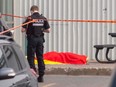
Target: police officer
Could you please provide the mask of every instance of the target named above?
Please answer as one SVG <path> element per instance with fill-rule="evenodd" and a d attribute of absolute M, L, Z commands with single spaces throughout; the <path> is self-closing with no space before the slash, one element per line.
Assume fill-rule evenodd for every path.
<path fill-rule="evenodd" d="M 39 10 L 38 6 L 34 5 L 30 8 L 31 13 L 31 17 L 30 15 L 24 23 L 28 22 L 32 20 L 36 20 L 36 21 L 27 25 L 23 26 L 22 31 L 22 32 L 26 31 L 27 37 L 27 59 L 29 63 L 30 67 L 31 68 L 35 70 L 36 72 L 36 68 L 35 66 L 34 61 L 35 53 L 37 58 L 38 64 L 38 72 L 39 76 L 38 78 L 38 82 L 43 82 L 43 78 L 45 69 L 45 65 L 43 59 L 43 50 L 44 36 L 44 32 L 48 33 L 50 32 L 50 28 L 49 24 L 47 20 L 44 16 L 40 15 L 38 11 L 39 11 Z"/>

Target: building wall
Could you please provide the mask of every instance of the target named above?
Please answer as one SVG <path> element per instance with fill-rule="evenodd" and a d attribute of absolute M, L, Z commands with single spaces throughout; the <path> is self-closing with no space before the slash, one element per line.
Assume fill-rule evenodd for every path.
<path fill-rule="evenodd" d="M 51 51 L 64 52 L 71 52 L 79 54 L 87 55 L 89 59 L 95 59 L 94 54 L 95 56 L 95 49 L 93 46 L 96 44 L 116 43 L 115 38 L 111 38 L 108 34 L 110 32 L 116 32 L 116 24 L 107 23 L 103 23 L 81 22 L 66 22 L 58 21 L 60 22 L 53 21 L 49 21 L 51 27 L 51 31 L 50 34 L 45 34 L 45 41 L 46 39 L 45 46 L 45 52 Z M 40 13 L 41 13 L 49 19 L 73 20 L 116 20 L 116 0 L 14 0 L 14 14 L 16 15 L 25 16 L 29 15 L 29 11 L 30 7 L 34 4 L 39 6 L 40 8 Z M 15 30 L 15 38 L 16 40 L 23 48 L 25 51 L 25 34 L 20 33 L 20 29 L 16 29 L 18 30 Z M 20 19 L 14 18 L 15 26 L 21 24 L 24 19 Z M 104 52 L 99 56 L 103 59 L 105 58 L 104 53 Z M 115 49 L 111 55 L 113 59 L 115 56 Z"/>
<path fill-rule="evenodd" d="M 0 13 L 3 14 L 13 14 L 13 0 L 0 0 Z M 4 19 L 11 29 L 12 26 L 13 28 L 14 21 L 13 23 L 13 18 L 8 16 L 3 16 Z"/>

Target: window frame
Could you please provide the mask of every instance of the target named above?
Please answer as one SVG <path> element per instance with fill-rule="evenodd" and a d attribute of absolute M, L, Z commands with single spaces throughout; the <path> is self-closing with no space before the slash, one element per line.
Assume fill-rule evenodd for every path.
<path fill-rule="evenodd" d="M 5 55 L 4 51 L 1 45 L 0 44 L 0 48 L 3 54 L 5 62 L 6 62 L 6 67 L 8 67 L 8 62 Z"/>

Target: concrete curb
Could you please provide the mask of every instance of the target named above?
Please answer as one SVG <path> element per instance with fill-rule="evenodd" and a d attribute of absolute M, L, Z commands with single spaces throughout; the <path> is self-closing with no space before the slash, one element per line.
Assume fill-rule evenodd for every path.
<path fill-rule="evenodd" d="M 50 69 L 46 69 L 46 74 L 51 74 L 64 75 L 64 74 L 67 75 L 111 75 L 112 71 L 111 69 L 101 68 L 102 69 L 90 68 L 77 69 L 67 68 L 52 68 Z"/>
<path fill-rule="evenodd" d="M 68 65 L 70 64 L 66 65 L 65 64 L 61 65 L 63 64 L 51 65 L 46 65 L 46 69 L 45 73 L 49 75 L 49 74 L 60 75 L 111 75 L 115 67 L 115 64 L 104 64 L 94 63 L 90 63 L 86 65 Z"/>

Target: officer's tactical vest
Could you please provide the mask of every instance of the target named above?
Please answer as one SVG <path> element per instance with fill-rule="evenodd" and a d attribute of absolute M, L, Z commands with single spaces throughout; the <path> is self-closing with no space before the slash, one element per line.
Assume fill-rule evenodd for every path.
<path fill-rule="evenodd" d="M 33 30 L 32 33 L 34 36 L 42 36 L 43 32 L 44 20 L 40 19 L 42 20 L 38 20 L 37 22 L 32 23 Z"/>
<path fill-rule="evenodd" d="M 28 35 L 32 35 L 38 37 L 43 36 L 43 32 L 44 24 L 44 20 L 45 18 L 41 15 L 38 14 L 40 13 L 36 13 L 32 15 L 31 18 L 33 19 L 37 19 L 37 21 L 32 23 L 28 25 L 27 34 Z"/>

